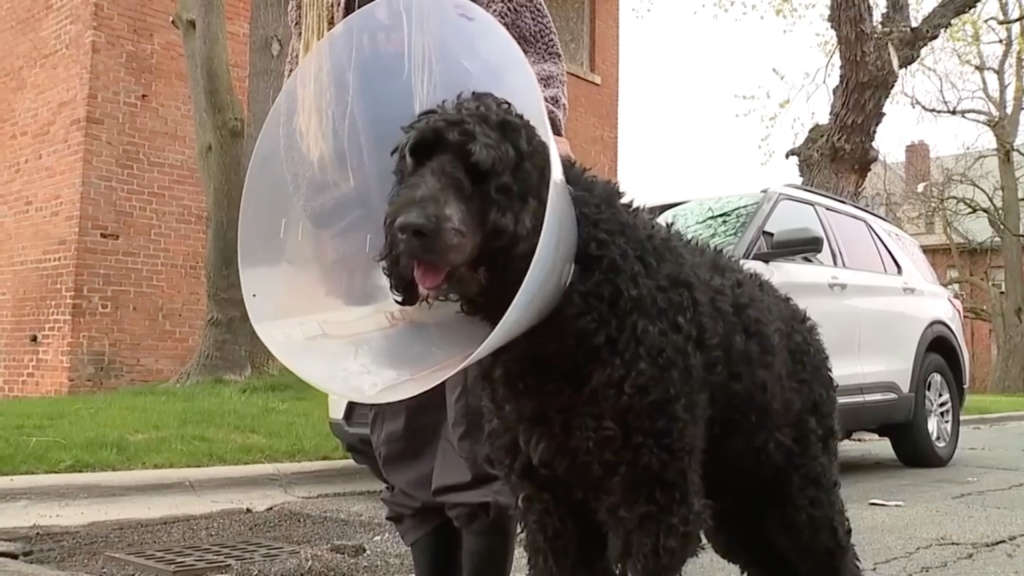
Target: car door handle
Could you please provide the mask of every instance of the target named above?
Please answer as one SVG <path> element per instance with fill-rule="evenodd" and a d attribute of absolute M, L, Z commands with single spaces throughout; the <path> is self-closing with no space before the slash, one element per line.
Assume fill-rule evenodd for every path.
<path fill-rule="evenodd" d="M 841 291 L 845 290 L 848 286 L 848 283 L 835 276 L 828 278 L 828 285 L 831 289 Z"/>
<path fill-rule="evenodd" d="M 918 292 L 917 288 L 907 283 L 903 283 L 902 285 L 902 289 L 905 294 L 915 294 Z"/>

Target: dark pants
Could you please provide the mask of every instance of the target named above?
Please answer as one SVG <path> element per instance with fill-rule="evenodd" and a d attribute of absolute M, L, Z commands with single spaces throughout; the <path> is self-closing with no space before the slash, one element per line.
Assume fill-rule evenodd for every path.
<path fill-rule="evenodd" d="M 493 471 L 481 463 L 483 444 L 483 424 L 479 404 L 472 383 L 476 370 L 471 366 L 467 371 L 420 395 L 404 401 L 372 407 L 370 421 L 373 449 L 388 486 L 382 499 L 388 510 L 386 518 L 395 525 L 404 541 L 410 544 L 439 524 L 450 519 L 460 529 L 509 511 L 514 503 L 510 492 Z"/>

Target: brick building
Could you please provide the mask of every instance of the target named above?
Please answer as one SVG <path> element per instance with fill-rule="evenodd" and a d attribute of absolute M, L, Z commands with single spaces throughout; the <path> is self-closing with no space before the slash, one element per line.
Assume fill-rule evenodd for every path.
<path fill-rule="evenodd" d="M 9 52 L 0 64 L 0 140 L 4 146 L 0 159 L 0 397 L 65 393 L 169 378 L 189 359 L 203 320 L 204 200 L 193 165 L 192 121 L 180 37 L 169 21 L 175 2 L 61 0 L 53 2 L 1 1 L 0 42 Z M 617 159 L 618 57 L 618 0 L 547 0 L 561 36 L 570 72 L 570 112 L 568 134 L 578 158 L 608 175 L 615 175 Z M 244 94 L 249 1 L 225 0 L 232 62 L 240 94 Z"/>

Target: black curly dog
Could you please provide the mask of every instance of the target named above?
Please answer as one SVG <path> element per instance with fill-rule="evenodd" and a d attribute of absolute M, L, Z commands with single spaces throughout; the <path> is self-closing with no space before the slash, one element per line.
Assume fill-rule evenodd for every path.
<path fill-rule="evenodd" d="M 836 400 L 825 349 L 809 317 L 773 286 L 722 253 L 694 244 L 625 202 L 617 185 L 565 160 L 563 165 L 580 225 L 574 278 L 551 315 L 484 361 L 482 382 L 489 454 L 519 497 L 530 570 L 534 576 L 675 576 L 700 549 L 702 531 L 716 552 L 752 576 L 857 576 L 861 574 L 838 481 Z M 533 127 L 505 101 L 487 93 L 473 93 L 424 112 L 405 130 L 405 139 L 396 149 L 396 180 L 385 220 L 386 240 L 381 259 L 397 302 L 408 307 L 433 298 L 457 298 L 464 312 L 496 325 L 513 299 L 531 262 L 544 216 L 549 177 L 549 149 Z"/>

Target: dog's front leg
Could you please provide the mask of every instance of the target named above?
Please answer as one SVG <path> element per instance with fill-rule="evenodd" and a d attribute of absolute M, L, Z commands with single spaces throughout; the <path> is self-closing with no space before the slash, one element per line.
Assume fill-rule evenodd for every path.
<path fill-rule="evenodd" d="M 688 560 L 699 552 L 705 512 L 704 494 L 700 462 L 702 441 L 699 431 L 681 430 L 668 450 L 647 450 L 650 455 L 647 459 L 638 459 L 606 475 L 615 479 L 601 499 L 602 515 L 608 518 L 613 541 L 622 543 L 616 555 L 616 564 L 627 567 L 628 576 L 678 576 Z M 659 437 L 657 428 L 643 431 L 637 436 L 643 439 Z M 632 448 L 635 453 L 641 453 L 645 445 L 640 443 Z M 672 432 L 661 432 L 662 438 Z"/>
<path fill-rule="evenodd" d="M 650 472 L 651 481 L 644 487 L 639 486 L 630 492 L 632 496 L 619 509 L 621 520 L 614 536 L 624 542 L 618 561 L 627 566 L 629 576 L 678 576 L 686 562 L 700 551 L 703 522 L 703 507 L 699 489 L 699 481 L 691 475 L 688 483 L 684 480 L 686 473 L 680 470 L 680 475 L 672 481 L 658 482 L 656 472 Z"/>
<path fill-rule="evenodd" d="M 521 517 L 525 533 L 525 546 L 530 576 L 611 576 L 615 574 L 608 555 L 608 535 L 586 507 L 535 486 L 520 486 Z"/>

